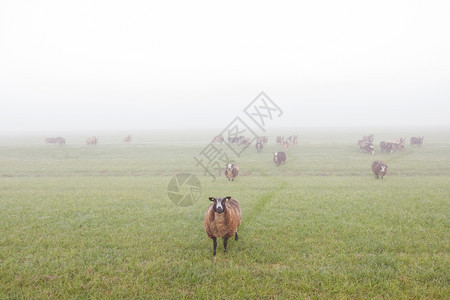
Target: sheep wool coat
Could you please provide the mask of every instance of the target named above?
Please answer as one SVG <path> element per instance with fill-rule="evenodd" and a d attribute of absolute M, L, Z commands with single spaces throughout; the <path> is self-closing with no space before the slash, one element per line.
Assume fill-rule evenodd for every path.
<path fill-rule="evenodd" d="M 214 204 L 213 202 L 208 208 L 205 215 L 205 221 L 204 225 L 206 233 L 209 238 L 213 238 L 214 237 L 219 238 L 223 237 L 227 238 L 231 238 L 237 231 L 237 229 L 241 222 L 241 210 L 238 202 L 234 199 L 231 199 L 225 202 L 226 211 L 220 214 L 215 212 L 213 208 Z"/>

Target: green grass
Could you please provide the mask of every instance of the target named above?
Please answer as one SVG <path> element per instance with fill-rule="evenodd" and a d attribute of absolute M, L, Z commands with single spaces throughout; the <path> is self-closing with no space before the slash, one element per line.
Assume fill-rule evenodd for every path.
<path fill-rule="evenodd" d="M 449 268 L 450 142 L 443 137 L 424 144 L 422 149 L 408 148 L 402 153 L 369 155 L 360 153 L 353 138 L 342 138 L 336 143 L 324 141 L 317 134 L 304 141 L 300 133 L 301 143 L 288 151 L 287 164 L 275 167 L 270 152 L 279 150 L 273 143 L 258 155 L 252 146 L 237 160 L 242 174 L 232 183 L 220 175 L 215 183 L 196 166 L 193 159 L 207 143 L 167 143 L 101 144 L 96 147 L 69 144 L 65 147 L 49 146 L 40 144 L 0 146 L 0 298 L 25 299 L 52 298 L 248 298 L 421 298 L 446 299 L 449 294 Z M 220 241 L 216 260 L 212 260 L 212 241 L 206 237 L 203 227 L 204 212 L 209 204 L 208 196 L 229 196 L 240 200 L 243 215 L 239 241 L 230 241 L 225 255 Z M 192 172 L 201 179 L 203 191 L 200 200 L 190 207 L 177 207 L 167 197 L 167 184 L 177 172 Z M 383 180 L 375 180 L 370 168 L 373 159 L 384 159 L 389 165 L 388 173 Z"/>

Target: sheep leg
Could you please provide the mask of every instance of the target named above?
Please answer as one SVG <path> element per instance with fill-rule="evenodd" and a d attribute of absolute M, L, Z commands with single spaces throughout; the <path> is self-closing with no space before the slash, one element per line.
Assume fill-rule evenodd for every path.
<path fill-rule="evenodd" d="M 226 237 L 223 238 L 224 252 L 227 252 L 227 244 L 228 238 Z"/>
<path fill-rule="evenodd" d="M 236 242 L 238 239 L 238 232 L 236 230 L 235 237 Z"/>
<path fill-rule="evenodd" d="M 213 253 L 214 257 L 216 255 L 217 241 L 216 237 L 211 238 L 213 239 Z"/>

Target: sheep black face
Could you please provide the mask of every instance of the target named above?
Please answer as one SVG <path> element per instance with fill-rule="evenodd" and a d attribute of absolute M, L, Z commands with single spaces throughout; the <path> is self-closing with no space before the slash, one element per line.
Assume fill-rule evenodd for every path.
<path fill-rule="evenodd" d="M 225 212 L 226 208 L 225 202 L 232 198 L 229 196 L 227 197 L 222 198 L 218 198 L 210 197 L 209 199 L 210 201 L 214 201 L 214 204 L 213 208 L 214 212 L 221 214 L 221 213 Z"/>

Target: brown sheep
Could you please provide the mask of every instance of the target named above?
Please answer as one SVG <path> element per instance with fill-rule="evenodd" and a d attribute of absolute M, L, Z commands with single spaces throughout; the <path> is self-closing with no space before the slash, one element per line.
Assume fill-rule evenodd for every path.
<path fill-rule="evenodd" d="M 286 161 L 286 153 L 284 152 L 275 152 L 274 155 L 273 160 L 276 165 L 277 166 L 279 166 L 281 163 L 285 163 Z"/>
<path fill-rule="evenodd" d="M 219 135 L 217 136 L 215 136 L 212 141 L 214 143 L 218 143 L 222 144 L 222 143 L 224 140 L 223 136 Z"/>
<path fill-rule="evenodd" d="M 368 143 L 360 145 L 360 151 L 363 151 L 371 154 L 374 155 L 375 151 L 374 152 L 374 147 L 372 143 Z"/>
<path fill-rule="evenodd" d="M 227 177 L 229 181 L 234 181 L 234 178 L 238 176 L 239 172 L 239 168 L 236 164 L 232 163 L 229 163 L 224 166 L 226 166 L 225 171 L 224 173 L 226 177 Z"/>
<path fill-rule="evenodd" d="M 204 226 L 207 236 L 213 240 L 213 255 L 216 256 L 217 238 L 223 238 L 224 252 L 227 252 L 227 241 L 234 235 L 236 240 L 238 240 L 238 228 L 241 222 L 241 209 L 238 201 L 228 196 L 223 198 L 219 198 L 209 197 L 209 200 L 214 202 L 208 207 L 205 215 Z"/>
<path fill-rule="evenodd" d="M 383 153 L 385 152 L 390 153 L 394 152 L 393 151 L 393 147 L 392 143 L 383 141 L 381 141 L 380 144 L 380 148 Z"/>
<path fill-rule="evenodd" d="M 264 146 L 264 143 L 262 141 L 258 140 L 256 143 L 255 147 L 258 153 L 261 152 Z"/>
<path fill-rule="evenodd" d="M 410 141 L 410 145 L 411 147 L 414 146 L 421 147 L 421 146 L 423 143 L 423 138 L 425 137 L 421 136 L 423 137 L 411 137 Z"/>
<path fill-rule="evenodd" d="M 378 160 L 377 160 L 373 162 L 372 166 L 372 170 L 375 175 L 376 180 L 377 179 L 380 177 L 383 179 L 383 176 L 386 175 L 388 166 L 387 165 L 385 162 Z"/>

